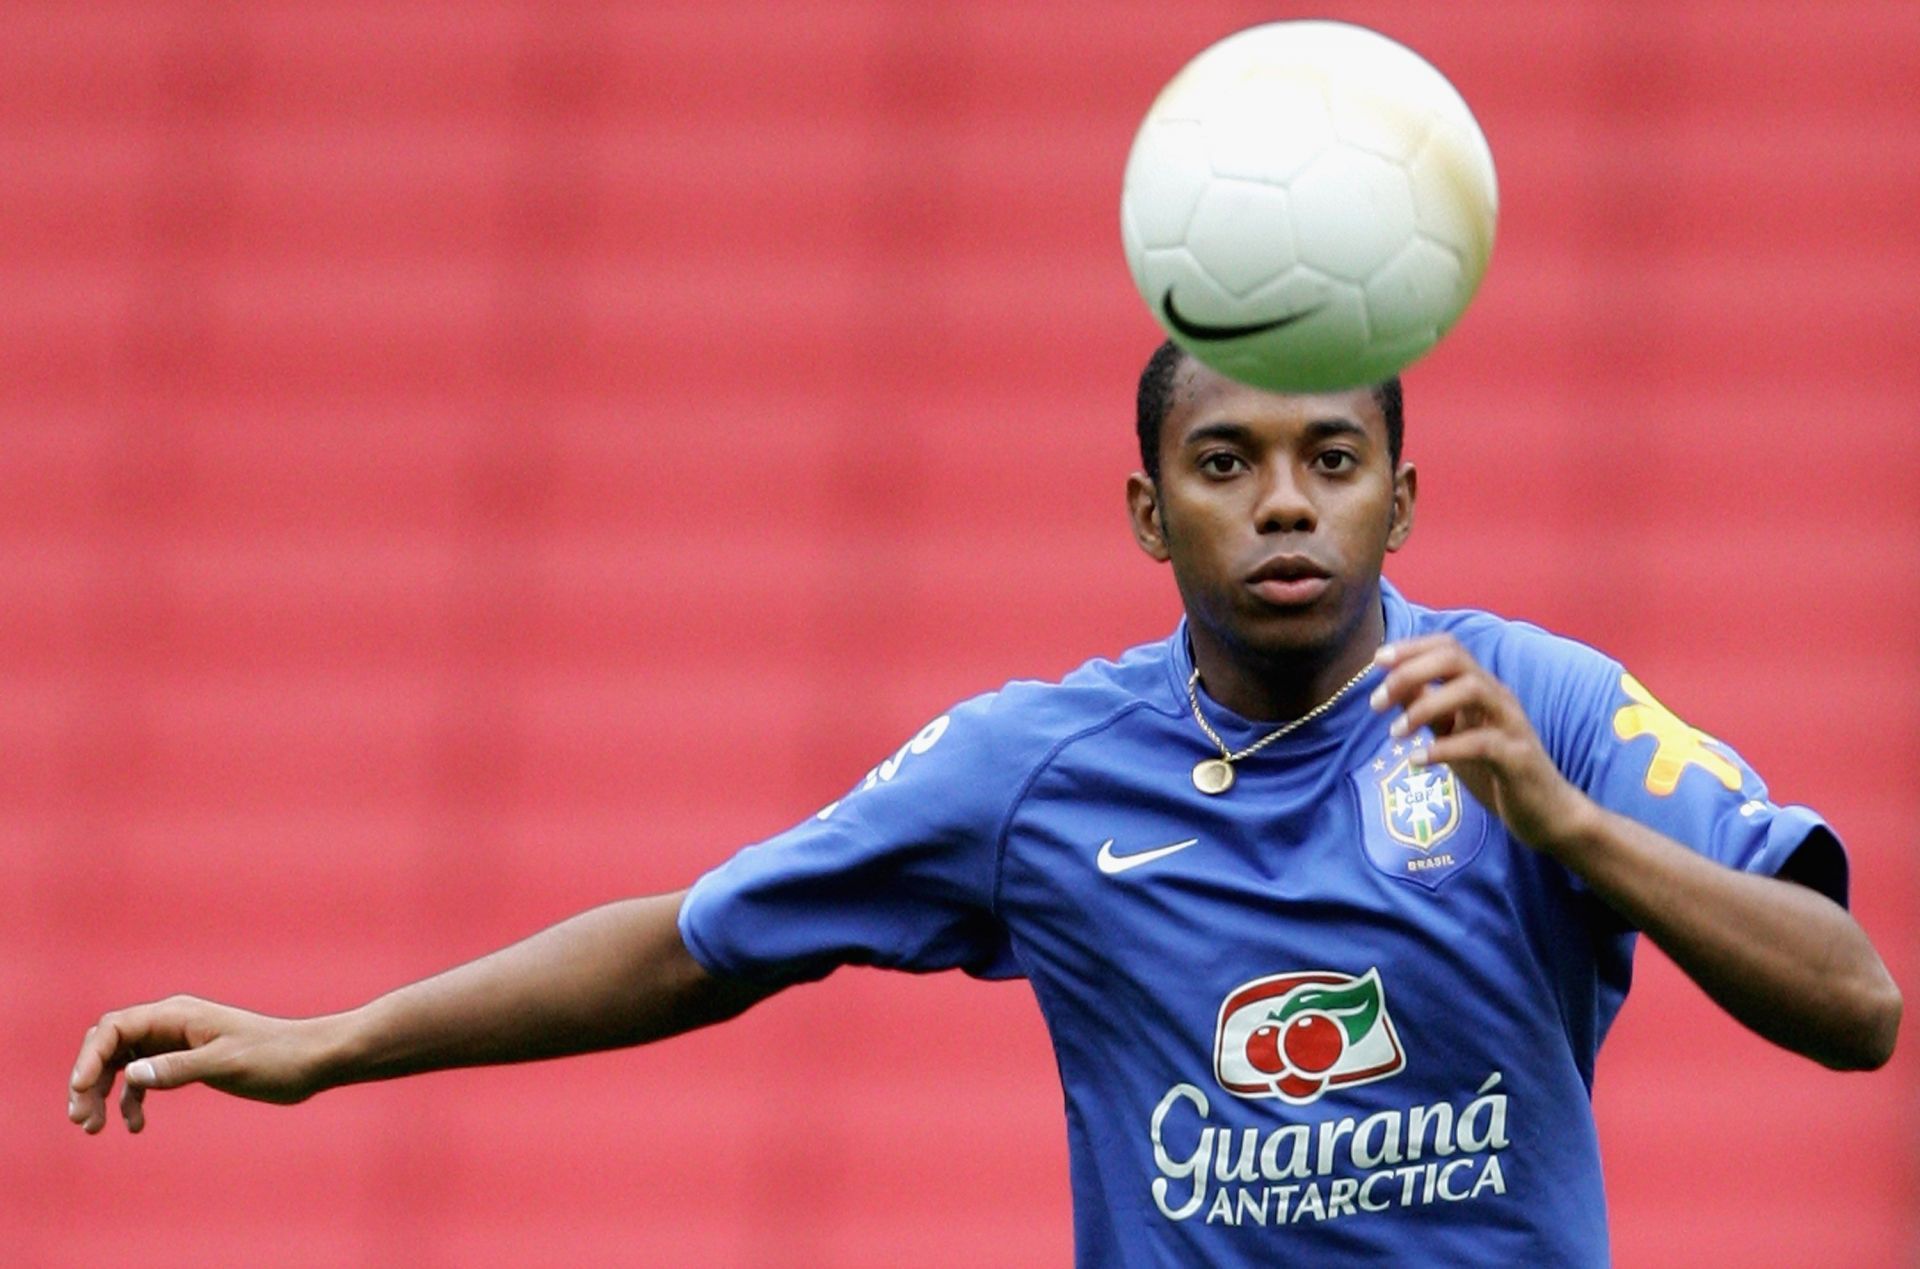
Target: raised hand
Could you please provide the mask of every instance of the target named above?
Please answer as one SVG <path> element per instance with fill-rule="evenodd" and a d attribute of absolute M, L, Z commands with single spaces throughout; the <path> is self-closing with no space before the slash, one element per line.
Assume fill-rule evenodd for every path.
<path fill-rule="evenodd" d="M 1370 699 L 1376 711 L 1400 706 L 1405 712 L 1392 723 L 1393 735 L 1404 738 L 1428 728 L 1435 739 L 1418 749 L 1418 762 L 1448 765 L 1479 802 L 1501 818 L 1518 839 L 1544 850 L 1593 808 L 1590 800 L 1560 774 L 1515 695 L 1471 656 L 1451 635 L 1435 634 L 1384 645 L 1374 660 L 1389 671 Z"/>

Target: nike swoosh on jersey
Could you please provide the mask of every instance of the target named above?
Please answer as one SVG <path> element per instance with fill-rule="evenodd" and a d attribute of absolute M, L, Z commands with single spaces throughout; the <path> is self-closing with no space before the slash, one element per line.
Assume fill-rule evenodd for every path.
<path fill-rule="evenodd" d="M 1100 848 L 1096 860 L 1099 871 L 1108 876 L 1120 874 L 1138 866 L 1160 859 L 1196 844 L 1200 840 L 1196 837 L 1154 848 L 1125 855 L 1116 855 L 1113 850 L 1114 839 L 1107 839 Z"/>
<path fill-rule="evenodd" d="M 1180 313 L 1174 304 L 1172 287 L 1163 293 L 1162 311 L 1168 323 L 1180 334 L 1190 339 L 1205 341 L 1215 341 L 1239 338 L 1279 329 L 1316 314 L 1323 305 L 1317 305 L 1299 312 L 1260 322 L 1235 325 L 1215 325 L 1198 322 Z"/>

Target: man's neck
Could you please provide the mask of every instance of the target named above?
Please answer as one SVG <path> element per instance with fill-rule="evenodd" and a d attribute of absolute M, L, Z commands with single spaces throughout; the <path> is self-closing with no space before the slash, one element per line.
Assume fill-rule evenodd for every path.
<path fill-rule="evenodd" d="M 1332 697 L 1368 664 L 1386 637 L 1382 609 L 1377 596 L 1356 629 L 1327 655 L 1304 651 L 1263 658 L 1216 640 L 1194 623 L 1188 625 L 1194 662 L 1209 698 L 1246 719 L 1279 723 L 1296 719 Z"/>

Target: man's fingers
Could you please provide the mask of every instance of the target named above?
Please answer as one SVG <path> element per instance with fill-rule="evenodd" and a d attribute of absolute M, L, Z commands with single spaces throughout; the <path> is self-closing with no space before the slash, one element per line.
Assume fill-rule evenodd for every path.
<path fill-rule="evenodd" d="M 170 1089 L 204 1079 L 213 1067 L 210 1047 L 201 1049 L 177 1051 L 140 1059 L 128 1065 L 125 1072 L 128 1084 L 143 1089 Z"/>
<path fill-rule="evenodd" d="M 1426 729 L 1433 738 L 1415 751 L 1420 764 L 1446 765 L 1504 761 L 1513 755 L 1509 733 L 1516 718 L 1526 724 L 1511 693 L 1450 636 L 1439 634 L 1384 647 L 1376 661 L 1392 668 L 1371 698 L 1373 709 L 1385 711 L 1398 704 L 1404 712 L 1391 723 L 1390 734 L 1401 740 Z"/>
<path fill-rule="evenodd" d="M 110 1071 L 93 1089 L 83 1095 L 81 1126 L 88 1134 L 97 1134 L 104 1128 L 108 1118 L 107 1103 L 113 1084 L 113 1076 Z"/>
<path fill-rule="evenodd" d="M 77 1092 L 88 1090 L 104 1076 L 110 1077 L 112 1058 L 119 1045 L 119 1035 L 111 1014 L 89 1029 L 83 1039 L 70 1082 L 70 1088 Z"/>
<path fill-rule="evenodd" d="M 1377 712 L 1397 704 L 1403 706 L 1428 684 L 1450 680 L 1475 668 L 1476 664 L 1458 645 L 1449 640 L 1442 645 L 1407 652 L 1398 660 L 1372 693 L 1370 703 Z"/>
<path fill-rule="evenodd" d="M 1403 663 L 1413 655 L 1440 647 L 1459 646 L 1452 635 L 1444 633 L 1435 633 L 1413 637 L 1382 645 L 1376 652 L 1374 662 L 1387 668 Z"/>
<path fill-rule="evenodd" d="M 120 1043 L 117 1024 L 110 1014 L 89 1030 L 83 1040 L 81 1051 L 70 1079 L 68 1117 L 90 1134 L 98 1133 L 107 1122 L 106 1101 L 114 1082 L 113 1056 Z"/>
<path fill-rule="evenodd" d="M 1410 710 L 1419 701 L 1441 689 L 1478 676 L 1472 662 L 1457 663 L 1446 651 L 1420 655 L 1408 662 L 1406 666 L 1390 675 L 1376 688 L 1370 699 L 1370 707 L 1378 713 L 1395 709 Z M 1396 718 L 1391 730 L 1397 739 L 1407 735 L 1426 722 L 1403 724 Z"/>
<path fill-rule="evenodd" d="M 90 1090 L 82 1092 L 70 1090 L 67 1111 L 69 1120 L 77 1125 L 84 1124 L 90 1116 L 97 1094 Z"/>
<path fill-rule="evenodd" d="M 83 1124 L 87 1117 L 92 1086 L 98 1075 L 98 1063 L 91 1057 L 90 1048 L 96 1028 L 90 1028 L 83 1038 L 80 1051 L 70 1077 L 68 1095 L 68 1117 L 74 1123 Z"/>
<path fill-rule="evenodd" d="M 1403 738 L 1427 727 L 1437 736 L 1445 736 L 1493 714 L 1497 704 L 1492 698 L 1488 682 L 1481 676 L 1473 675 L 1453 679 L 1437 686 L 1428 687 L 1410 702 L 1402 715 L 1394 720 L 1391 730 L 1395 738 Z"/>
<path fill-rule="evenodd" d="M 144 1100 L 145 1088 L 128 1079 L 124 1085 L 120 1102 L 121 1113 L 129 1131 L 135 1133 L 141 1132 L 145 1125 Z"/>
<path fill-rule="evenodd" d="M 85 1034 L 69 1078 L 68 1118 L 91 1134 L 101 1132 L 109 1116 L 109 1103 L 120 1068 L 130 1065 L 139 1069 L 130 1073 L 119 1107 L 133 1131 L 144 1125 L 144 1088 L 171 1087 L 199 1078 L 199 1065 L 175 1066 L 173 1055 L 141 1057 L 156 1050 L 185 1050 L 194 1042 L 188 1032 L 200 1002 L 180 997 L 106 1014 Z"/>
<path fill-rule="evenodd" d="M 1418 751 L 1421 765 L 1454 766 L 1489 760 L 1492 753 L 1492 737 L 1483 730 L 1434 739 Z"/>
<path fill-rule="evenodd" d="M 183 1027 L 176 1022 L 170 1025 L 159 1022 L 155 1015 L 162 1006 L 141 1006 L 104 1015 L 85 1035 L 71 1078 L 71 1088 L 83 1090 L 104 1080 L 110 1085 L 114 1070 L 146 1045 L 165 1047 L 184 1042 Z"/>
<path fill-rule="evenodd" d="M 93 1056 L 91 1047 L 97 1030 L 97 1026 L 89 1028 L 83 1037 L 70 1078 L 70 1092 L 78 1093 L 91 1085 L 97 1074 L 97 1060 Z"/>

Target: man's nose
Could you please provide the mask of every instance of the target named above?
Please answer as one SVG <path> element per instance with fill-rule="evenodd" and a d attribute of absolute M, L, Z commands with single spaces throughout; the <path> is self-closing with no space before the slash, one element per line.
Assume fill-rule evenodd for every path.
<path fill-rule="evenodd" d="M 1264 533 L 1310 532 L 1316 524 L 1316 510 L 1291 463 L 1274 463 L 1264 471 L 1261 495 L 1255 509 L 1257 532 Z"/>

